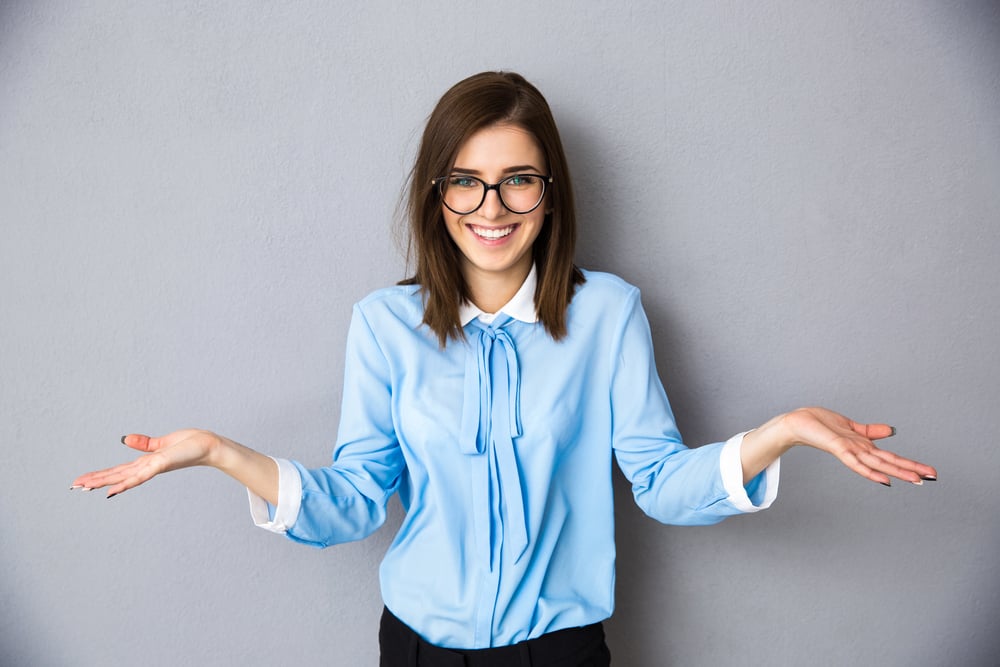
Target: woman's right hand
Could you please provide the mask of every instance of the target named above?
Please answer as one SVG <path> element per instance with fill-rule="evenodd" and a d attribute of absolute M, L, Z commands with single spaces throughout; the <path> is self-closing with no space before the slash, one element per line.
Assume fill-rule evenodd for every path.
<path fill-rule="evenodd" d="M 122 444 L 145 453 L 133 461 L 102 470 L 86 473 L 73 481 L 71 488 L 89 490 L 108 487 L 108 498 L 146 482 L 161 473 L 199 465 L 213 465 L 211 457 L 222 441 L 218 435 L 205 430 L 185 429 L 160 437 L 151 437 L 139 434 L 130 434 L 122 438 Z"/>

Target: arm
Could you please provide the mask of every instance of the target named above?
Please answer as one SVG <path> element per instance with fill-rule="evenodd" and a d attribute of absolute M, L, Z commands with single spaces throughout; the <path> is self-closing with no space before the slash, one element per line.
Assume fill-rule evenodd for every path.
<path fill-rule="evenodd" d="M 683 443 L 656 368 L 649 326 L 640 302 L 638 291 L 633 291 L 624 302 L 611 360 L 612 443 L 619 466 L 631 484 L 636 504 L 647 514 L 662 523 L 688 525 L 716 523 L 731 515 L 763 509 L 771 505 L 777 488 L 777 466 L 749 489 L 743 484 L 740 457 L 742 435 L 726 441 L 689 449 Z"/>
<path fill-rule="evenodd" d="M 188 429 L 160 437 L 133 434 L 122 437 L 123 444 L 145 453 L 134 461 L 103 470 L 87 473 L 74 480 L 71 487 L 88 490 L 108 487 L 108 498 L 135 487 L 162 473 L 189 467 L 200 466 L 213 467 L 231 476 L 256 494 L 276 505 L 278 496 L 278 470 L 273 460 L 266 456 L 231 440 L 208 431 Z"/>
<path fill-rule="evenodd" d="M 925 480 L 937 480 L 937 471 L 932 467 L 876 447 L 873 441 L 894 435 L 895 430 L 886 424 L 861 424 L 824 408 L 812 407 L 799 409 L 773 418 L 757 429 L 744 436 L 741 452 L 744 485 L 792 446 L 809 446 L 834 455 L 846 466 L 861 476 L 887 486 L 891 485 L 890 476 L 918 485 Z"/>
<path fill-rule="evenodd" d="M 253 515 L 256 495 L 271 505 L 281 520 L 265 527 L 300 542 L 320 546 L 360 539 L 383 524 L 387 499 L 397 490 L 406 464 L 395 435 L 391 409 L 391 371 L 374 334 L 360 308 L 356 307 L 348 336 L 345 384 L 338 441 L 332 466 L 311 470 L 295 462 L 275 460 L 222 436 L 204 430 L 183 430 L 158 438 L 135 434 L 123 437 L 122 443 L 146 453 L 134 461 L 78 477 L 71 488 L 93 489 L 108 486 L 108 498 L 147 481 L 161 473 L 193 466 L 207 466 L 221 470 L 249 488 Z"/>

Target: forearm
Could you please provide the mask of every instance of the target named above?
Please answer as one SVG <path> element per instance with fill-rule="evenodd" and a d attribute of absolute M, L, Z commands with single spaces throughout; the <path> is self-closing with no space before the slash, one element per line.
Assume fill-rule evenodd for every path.
<path fill-rule="evenodd" d="M 273 505 L 277 505 L 279 487 L 277 466 L 274 460 L 267 456 L 222 436 L 218 436 L 218 442 L 213 446 L 209 459 L 209 465 L 225 473 L 245 486 L 252 492 Z"/>
<path fill-rule="evenodd" d="M 794 440 L 784 422 L 785 415 L 780 415 L 773 418 L 758 428 L 747 433 L 743 439 L 741 449 L 741 460 L 744 486 L 794 445 Z"/>

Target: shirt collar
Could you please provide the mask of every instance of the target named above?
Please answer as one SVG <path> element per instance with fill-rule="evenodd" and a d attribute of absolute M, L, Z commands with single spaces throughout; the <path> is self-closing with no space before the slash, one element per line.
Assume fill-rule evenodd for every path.
<path fill-rule="evenodd" d="M 468 301 L 462 303 L 459 310 L 460 322 L 463 327 L 477 317 L 486 322 L 491 322 L 499 312 L 506 314 L 515 319 L 527 323 L 535 323 L 537 319 L 534 298 L 537 282 L 536 268 L 533 264 L 528 275 L 515 295 L 496 313 L 486 313 Z"/>

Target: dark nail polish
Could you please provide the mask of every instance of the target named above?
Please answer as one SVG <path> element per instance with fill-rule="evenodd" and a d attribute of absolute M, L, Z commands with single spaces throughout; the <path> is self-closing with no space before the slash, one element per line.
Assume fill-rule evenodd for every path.
<path fill-rule="evenodd" d="M 921 476 L 921 480 L 922 479 L 926 481 L 937 481 L 937 477 L 926 475 L 925 476 Z"/>
<path fill-rule="evenodd" d="M 110 499 L 119 494 L 115 493 L 112 493 L 107 496 L 106 499 Z"/>
<path fill-rule="evenodd" d="M 123 435 L 121 438 L 121 443 L 126 445 L 125 440 L 127 436 Z"/>
<path fill-rule="evenodd" d="M 889 437 L 895 436 L 897 432 L 895 427 L 894 426 L 890 426 L 891 432 Z"/>
<path fill-rule="evenodd" d="M 880 482 L 883 486 L 890 487 L 891 487 L 891 483 L 887 482 Z"/>

